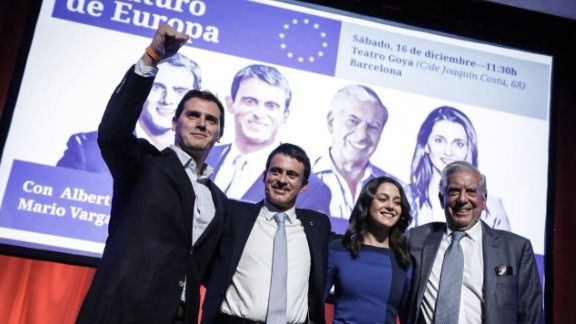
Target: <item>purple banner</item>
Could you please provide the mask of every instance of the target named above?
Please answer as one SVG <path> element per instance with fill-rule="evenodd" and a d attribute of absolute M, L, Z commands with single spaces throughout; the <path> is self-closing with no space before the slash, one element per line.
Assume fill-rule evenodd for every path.
<path fill-rule="evenodd" d="M 91 173 L 65 168 L 46 166 L 33 163 L 15 160 L 12 169 L 7 185 L 0 213 L 0 226 L 32 232 L 47 234 L 104 243 L 107 236 L 107 226 L 110 216 L 112 181 L 110 176 L 101 174 Z"/>
<path fill-rule="evenodd" d="M 300 12 L 247 1 L 214 0 L 210 1 L 191 1 L 186 4 L 179 1 L 139 1 L 56 0 L 53 17 L 147 37 L 151 37 L 158 25 L 169 24 L 179 31 L 191 36 L 189 46 L 308 71 L 333 76 L 335 69 L 341 22 Z"/>

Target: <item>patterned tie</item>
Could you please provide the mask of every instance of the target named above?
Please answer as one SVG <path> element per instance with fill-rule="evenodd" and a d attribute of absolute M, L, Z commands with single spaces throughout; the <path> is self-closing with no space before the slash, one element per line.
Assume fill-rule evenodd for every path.
<path fill-rule="evenodd" d="M 266 321 L 267 324 L 286 324 L 287 292 L 287 246 L 286 233 L 284 223 L 286 217 L 286 213 L 278 213 L 273 217 L 277 223 L 277 227 L 274 239 L 273 248 L 272 273 L 268 305 L 268 311 Z"/>
<path fill-rule="evenodd" d="M 456 324 L 458 323 L 464 266 L 464 256 L 460 245 L 460 241 L 467 233 L 459 231 L 454 231 L 452 234 L 452 241 L 445 254 L 440 279 L 439 287 L 436 305 L 435 318 L 434 324 Z"/>

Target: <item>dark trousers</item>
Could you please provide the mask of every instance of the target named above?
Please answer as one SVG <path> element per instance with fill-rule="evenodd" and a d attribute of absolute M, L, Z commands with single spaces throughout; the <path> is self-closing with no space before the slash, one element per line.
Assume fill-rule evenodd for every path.
<path fill-rule="evenodd" d="M 233 316 L 221 313 L 219 313 L 215 319 L 213 323 L 214 324 L 265 324 L 265 322 L 254 321 L 249 319 Z"/>
<path fill-rule="evenodd" d="M 184 324 L 184 322 L 185 306 L 183 302 L 180 302 L 178 305 L 175 317 L 172 323 L 173 324 Z"/>
<path fill-rule="evenodd" d="M 244 318 L 229 315 L 221 313 L 219 313 L 215 319 L 212 324 L 265 324 L 265 321 L 256 321 Z M 297 323 L 300 324 L 305 324 L 303 323 Z"/>

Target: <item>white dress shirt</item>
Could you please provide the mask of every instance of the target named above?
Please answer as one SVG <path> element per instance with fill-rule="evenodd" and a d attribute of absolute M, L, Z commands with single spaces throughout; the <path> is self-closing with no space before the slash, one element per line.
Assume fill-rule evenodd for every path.
<path fill-rule="evenodd" d="M 262 208 L 253 227 L 245 246 L 222 305 L 220 311 L 225 314 L 257 321 L 265 321 L 266 317 L 271 278 L 273 243 L 277 225 L 273 217 L 277 212 L 272 206 L 265 204 Z M 285 223 L 287 242 L 288 262 L 287 291 L 287 323 L 301 323 L 306 321 L 308 310 L 308 290 L 311 261 L 310 253 L 305 233 L 300 221 L 296 216 L 294 207 L 286 212 L 287 216 Z"/>
<path fill-rule="evenodd" d="M 460 302 L 459 315 L 459 323 L 476 324 L 482 323 L 482 306 L 484 302 L 483 293 L 483 284 L 484 274 L 482 244 L 482 226 L 479 220 L 473 227 L 466 231 L 466 235 L 460 241 L 464 256 L 464 271 L 462 291 Z M 421 308 L 424 319 L 426 323 L 433 323 L 433 315 L 435 311 L 435 305 L 439 287 L 439 282 L 445 253 L 451 241 L 451 230 L 448 229 L 444 234 L 431 271 L 423 297 Z"/>

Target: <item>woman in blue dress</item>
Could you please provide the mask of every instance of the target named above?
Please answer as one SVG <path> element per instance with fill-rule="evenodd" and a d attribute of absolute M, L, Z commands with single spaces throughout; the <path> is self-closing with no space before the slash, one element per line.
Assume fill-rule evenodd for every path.
<path fill-rule="evenodd" d="M 331 242 L 329 250 L 329 258 L 326 291 L 327 296 L 333 286 L 334 323 L 396 323 L 397 317 L 404 318 L 411 282 L 411 260 L 408 243 L 404 234 L 406 229 L 411 222 L 410 205 L 402 186 L 394 179 L 387 177 L 378 177 L 369 181 L 361 192 L 349 219 L 349 227 L 342 238 Z"/>

